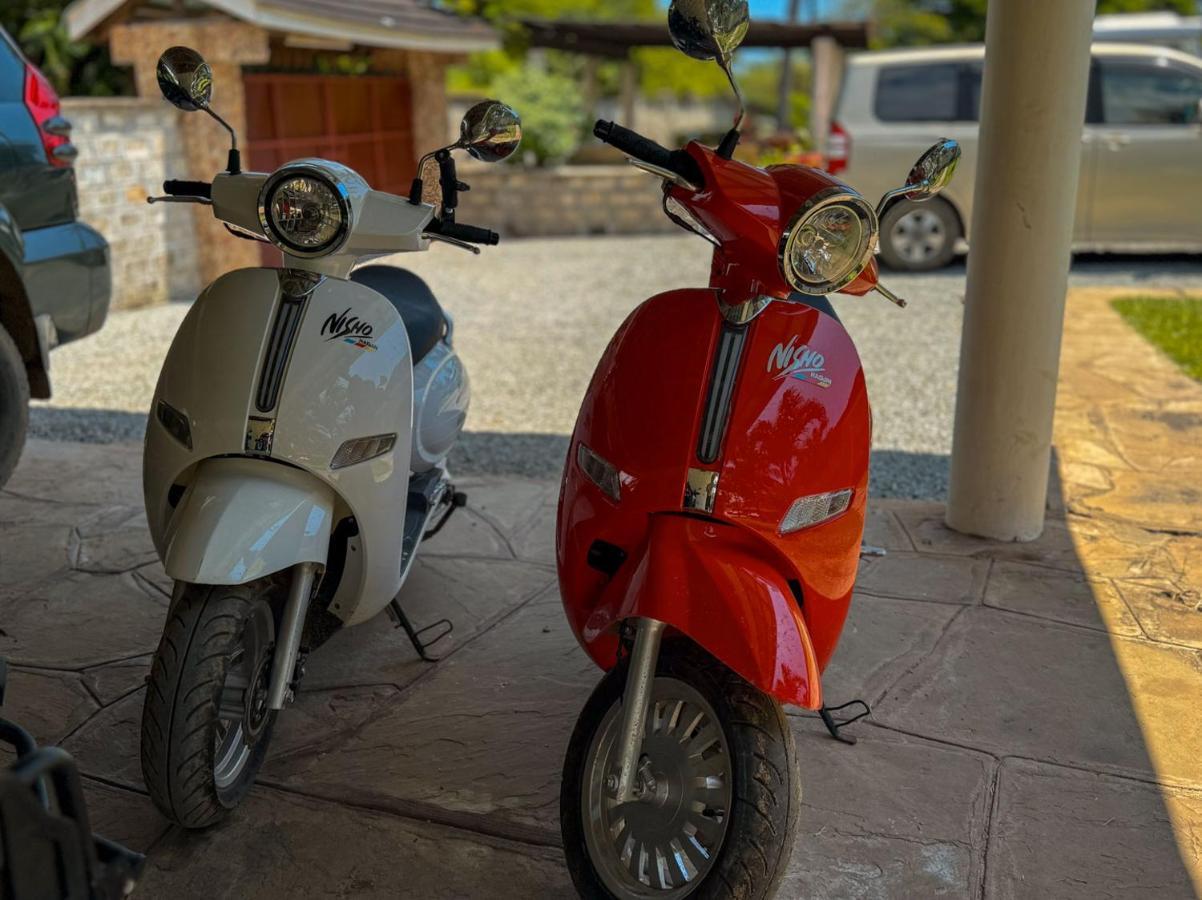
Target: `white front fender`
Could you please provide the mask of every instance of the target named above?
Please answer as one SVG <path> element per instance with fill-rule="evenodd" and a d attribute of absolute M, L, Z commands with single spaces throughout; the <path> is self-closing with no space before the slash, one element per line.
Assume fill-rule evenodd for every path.
<path fill-rule="evenodd" d="M 212 585 L 246 583 L 303 562 L 326 563 L 335 497 L 330 486 L 303 470 L 269 460 L 248 458 L 211 458 L 201 463 L 194 478 L 170 517 L 165 534 L 164 566 L 169 577 L 179 581 Z"/>

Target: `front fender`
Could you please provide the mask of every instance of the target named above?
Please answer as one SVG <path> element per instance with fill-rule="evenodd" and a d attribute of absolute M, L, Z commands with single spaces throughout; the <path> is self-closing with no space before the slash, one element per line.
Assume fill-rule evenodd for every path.
<path fill-rule="evenodd" d="M 784 702 L 811 709 L 821 707 L 821 681 L 816 655 L 794 594 L 775 559 L 756 537 L 740 527 L 676 513 L 650 516 L 650 528 L 641 555 L 627 560 L 602 594 L 601 601 L 586 620 L 581 636 L 585 648 L 603 669 L 614 665 L 613 643 L 616 625 L 630 617 L 652 618 L 664 622 L 693 641 L 760 690 Z"/>
<path fill-rule="evenodd" d="M 268 460 L 245 458 L 214 458 L 203 462 L 170 518 L 165 535 L 164 566 L 169 577 L 184 582 L 214 585 L 243 584 L 303 562 L 326 563 L 335 495 L 328 485 L 303 470 Z"/>

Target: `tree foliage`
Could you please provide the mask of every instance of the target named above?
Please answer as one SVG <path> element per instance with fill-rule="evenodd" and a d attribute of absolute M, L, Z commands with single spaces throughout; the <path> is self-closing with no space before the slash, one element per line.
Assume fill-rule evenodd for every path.
<path fill-rule="evenodd" d="M 583 137 L 588 113 L 585 108 L 584 99 L 575 81 L 559 74 L 528 65 L 503 73 L 495 78 L 493 85 L 496 94 L 521 113 L 523 124 L 522 156 L 532 155 L 540 166 L 563 162 L 577 150 Z"/>
<path fill-rule="evenodd" d="M 69 0 L 8 0 L 0 4 L 0 24 L 18 44 L 25 56 L 45 74 L 60 95 L 70 94 L 99 96 L 132 93 L 132 80 L 129 73 L 112 65 L 106 47 L 86 42 L 71 41 L 67 34 L 62 15 Z"/>
<path fill-rule="evenodd" d="M 848 0 L 843 6 L 843 15 L 868 15 L 875 23 L 875 45 L 881 47 L 921 45 L 955 42 L 979 42 L 984 40 L 987 0 Z M 1191 16 L 1197 11 L 1196 0 L 1098 0 L 1097 14 L 1169 11 Z"/>

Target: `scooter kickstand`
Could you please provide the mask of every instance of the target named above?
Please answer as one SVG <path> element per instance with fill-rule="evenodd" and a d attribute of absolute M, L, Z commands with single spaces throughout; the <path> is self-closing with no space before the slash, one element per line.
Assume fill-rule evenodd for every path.
<path fill-rule="evenodd" d="M 395 597 L 388 605 L 388 610 L 397 627 L 402 628 L 410 640 L 419 657 L 424 661 L 431 663 L 439 661 L 442 657 L 429 655 L 428 649 L 452 633 L 455 625 L 448 619 L 444 618 L 420 629 L 415 628 Z M 424 642 L 421 636 L 434 629 L 439 629 L 436 635 Z"/>
<path fill-rule="evenodd" d="M 845 735 L 842 730 L 857 721 L 869 715 L 871 711 L 867 703 L 862 700 L 854 700 L 836 707 L 823 706 L 818 710 L 823 723 L 833 738 L 838 741 L 852 746 L 857 743 L 857 738 L 852 735 Z M 863 711 L 848 719 L 837 722 L 832 713 L 841 711 L 857 704 L 863 707 Z"/>

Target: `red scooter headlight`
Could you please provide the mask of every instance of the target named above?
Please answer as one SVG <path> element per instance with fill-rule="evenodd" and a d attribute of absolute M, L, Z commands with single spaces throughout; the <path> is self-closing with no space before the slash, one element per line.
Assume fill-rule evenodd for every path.
<path fill-rule="evenodd" d="M 838 290 L 853 281 L 869 263 L 876 246 L 879 226 L 873 209 L 859 195 L 837 187 L 820 192 L 809 199 L 795 215 L 782 235 L 779 246 L 779 260 L 783 276 L 796 291 L 809 295 L 824 295 Z"/>

